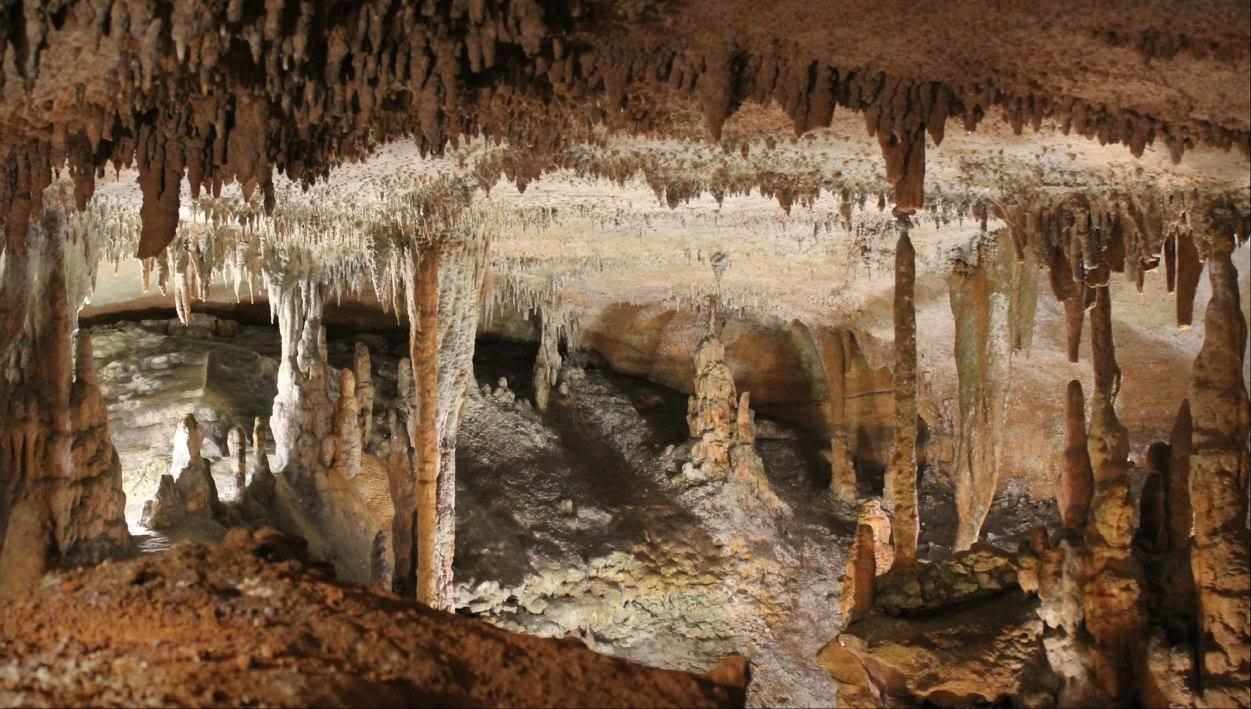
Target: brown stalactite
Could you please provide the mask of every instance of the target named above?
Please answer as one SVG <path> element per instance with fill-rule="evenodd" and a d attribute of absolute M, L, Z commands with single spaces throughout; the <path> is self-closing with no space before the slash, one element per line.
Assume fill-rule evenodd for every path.
<path fill-rule="evenodd" d="M 1077 363 L 1080 359 L 1080 349 L 1086 308 L 1084 302 L 1085 285 L 1080 283 L 1077 287 L 1078 293 L 1070 297 L 1064 301 L 1067 353 L 1070 363 Z"/>
<path fill-rule="evenodd" d="M 1077 530 L 1085 527 L 1094 485 L 1092 466 L 1087 446 L 1087 437 L 1085 417 L 1085 399 L 1079 380 L 1071 380 L 1067 387 L 1065 400 L 1066 442 L 1063 466 L 1057 492 L 1057 499 L 1061 520 L 1065 528 Z"/>
<path fill-rule="evenodd" d="M 418 408 L 415 445 L 414 472 L 417 511 L 413 545 L 416 550 L 416 596 L 419 601 L 436 608 L 443 608 L 448 599 L 438 598 L 437 548 L 438 483 L 440 459 L 438 417 L 439 378 L 439 252 L 432 248 L 421 253 L 420 262 L 409 265 L 414 271 L 416 316 L 410 320 L 410 353 Z"/>
<path fill-rule="evenodd" d="M 1205 316 L 1203 345 L 1192 370 L 1191 404 L 1193 420 L 1190 491 L 1193 514 L 1193 535 L 1191 539 L 1191 565 L 1198 598 L 1201 670 L 1200 685 L 1204 702 L 1214 706 L 1251 706 L 1251 629 L 1246 621 L 1251 614 L 1251 537 L 1247 530 L 1247 485 L 1251 453 L 1248 449 L 1248 431 L 1251 426 L 1251 403 L 1241 374 L 1248 326 L 1241 312 L 1237 276 L 1231 257 L 1232 243 L 1227 234 L 1214 235 L 1208 267 L 1212 293 Z"/>
<path fill-rule="evenodd" d="M 1091 352 L 1094 374 L 1095 393 L 1106 398 L 1109 402 L 1115 402 L 1121 383 L 1121 372 L 1116 360 L 1115 346 L 1112 331 L 1111 295 L 1107 287 L 1096 289 L 1095 306 L 1091 312 Z"/>
<path fill-rule="evenodd" d="M 910 212 L 924 207 L 925 145 L 925 131 L 922 126 L 901 136 L 889 131 L 878 132 L 878 139 L 886 166 L 886 180 L 894 189 L 895 208 L 903 212 Z"/>
<path fill-rule="evenodd" d="M 889 492 L 888 499 L 891 506 L 893 539 L 897 564 L 910 564 L 916 560 L 919 527 L 916 483 L 917 471 L 916 450 L 917 428 L 917 370 L 916 321 L 914 300 L 915 280 L 915 251 L 905 230 L 899 237 L 896 247 L 894 298 L 895 406 L 895 433 L 894 452 L 885 484 Z"/>

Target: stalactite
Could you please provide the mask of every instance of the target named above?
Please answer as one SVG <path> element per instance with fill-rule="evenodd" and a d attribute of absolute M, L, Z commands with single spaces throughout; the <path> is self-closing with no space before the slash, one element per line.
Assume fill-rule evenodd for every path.
<path fill-rule="evenodd" d="M 1091 312 L 1091 351 L 1094 373 L 1095 393 L 1114 403 L 1120 390 L 1121 380 L 1121 372 L 1116 360 L 1115 346 L 1112 334 L 1111 296 L 1107 287 L 1096 289 L 1095 306 Z"/>
<path fill-rule="evenodd" d="M 916 482 L 917 396 L 916 371 L 917 367 L 916 324 L 914 300 L 915 276 L 915 251 L 905 229 L 897 241 L 894 296 L 895 362 L 894 373 L 895 429 L 894 452 L 885 485 L 889 493 L 887 499 L 891 514 L 896 563 L 905 565 L 916 561 L 916 548 L 919 529 Z"/>
<path fill-rule="evenodd" d="M 1001 443 L 1000 436 L 1011 382 L 1010 299 L 1004 291 L 1013 288 L 1011 270 L 1005 262 L 1013 258 L 1004 244 L 1008 234 L 1000 234 L 995 242 L 988 242 L 979 247 L 978 266 L 959 265 L 948 278 L 951 309 L 956 322 L 955 353 L 960 391 L 960 411 L 954 472 L 958 521 L 956 547 L 963 551 L 976 542 L 997 486 Z"/>

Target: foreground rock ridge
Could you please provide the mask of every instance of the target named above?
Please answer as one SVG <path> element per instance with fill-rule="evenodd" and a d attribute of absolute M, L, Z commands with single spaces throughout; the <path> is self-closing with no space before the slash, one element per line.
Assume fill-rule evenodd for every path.
<path fill-rule="evenodd" d="M 14 0 L 0 8 L 0 704 L 614 705 L 1251 707 L 1251 7 L 1236 0 L 898 3 L 720 0 Z"/>
<path fill-rule="evenodd" d="M 0 695 L 6 703 L 26 705 L 194 705 L 218 704 L 405 706 L 432 704 L 462 706 L 742 706 L 745 679 L 728 660 L 715 680 L 685 673 L 652 669 L 595 653 L 574 642 L 527 637 L 354 586 L 339 584 L 303 558 L 303 542 L 268 530 L 232 529 L 221 546 L 186 545 L 154 556 L 50 577 L 43 589 L 17 596 L 0 624 Z M 67 642 L 33 631 L 51 623 L 74 632 Z"/>

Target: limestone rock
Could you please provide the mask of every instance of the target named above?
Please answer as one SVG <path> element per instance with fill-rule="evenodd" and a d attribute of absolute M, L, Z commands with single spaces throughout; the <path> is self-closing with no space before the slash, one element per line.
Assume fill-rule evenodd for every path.
<path fill-rule="evenodd" d="M 1028 693 L 1045 675 L 1045 659 L 1040 642 L 1043 625 L 1037 614 L 1038 600 L 1018 591 L 997 596 L 990 600 L 922 618 L 901 619 L 876 614 L 850 624 L 841 635 L 822 649 L 816 660 L 840 685 L 840 694 L 862 700 L 880 696 L 879 701 L 865 706 L 895 706 L 897 702 L 916 703 L 927 701 L 942 706 L 967 705 L 977 701 L 994 702 Z"/>
<path fill-rule="evenodd" d="M 725 348 L 717 337 L 710 334 L 704 338 L 696 352 L 694 392 L 688 401 L 687 423 L 693 442 L 690 461 L 683 466 L 684 475 L 691 480 L 710 480 L 731 483 L 744 492 L 744 501 L 751 500 L 773 512 L 789 513 L 787 505 L 770 489 L 763 462 L 755 449 L 755 424 L 748 391 L 737 396 L 732 375 L 725 363 Z"/>

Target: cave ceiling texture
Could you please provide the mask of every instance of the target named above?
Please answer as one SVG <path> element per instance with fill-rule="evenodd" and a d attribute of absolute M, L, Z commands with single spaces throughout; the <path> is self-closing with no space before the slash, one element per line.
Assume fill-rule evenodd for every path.
<path fill-rule="evenodd" d="M 952 0 L 924 3 L 895 0 L 0 0 L 0 706 L 243 705 L 430 706 L 1251 707 L 1251 351 L 1251 6 L 1244 0 Z"/>

